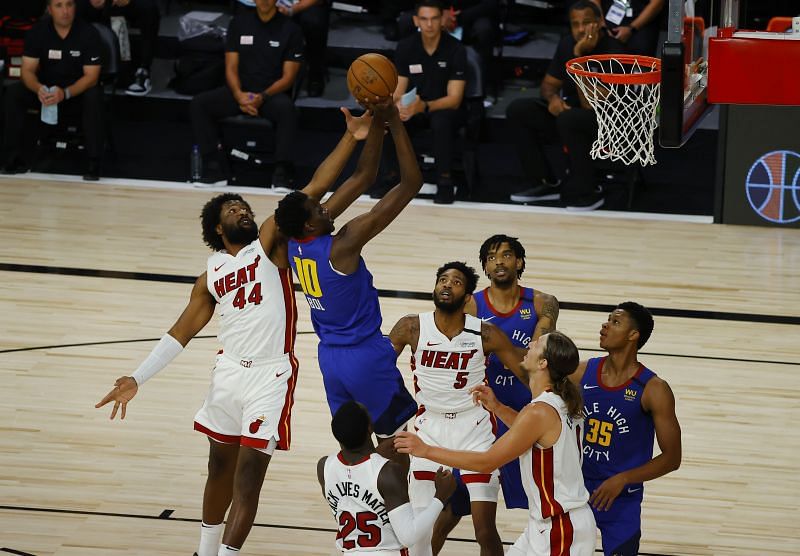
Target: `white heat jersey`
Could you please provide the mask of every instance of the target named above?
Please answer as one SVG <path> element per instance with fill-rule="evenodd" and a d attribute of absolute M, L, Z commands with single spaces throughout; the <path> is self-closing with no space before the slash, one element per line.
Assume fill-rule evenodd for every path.
<path fill-rule="evenodd" d="M 293 351 L 296 332 L 296 308 L 290 268 L 280 269 L 276 267 L 263 250 L 260 240 L 256 239 L 241 250 L 235 257 L 225 251 L 217 251 L 207 259 L 207 288 L 218 304 L 217 310 L 220 320 L 218 337 L 227 356 L 235 360 L 249 360 L 262 361 L 272 359 Z"/>
<path fill-rule="evenodd" d="M 419 404 L 430 410 L 442 413 L 454 413 L 476 407 L 470 392 L 471 388 L 484 382 L 486 377 L 486 355 L 484 354 L 481 333 L 481 320 L 471 315 L 465 315 L 465 323 L 463 331 L 451 340 L 437 329 L 433 312 L 419 314 L 419 340 L 411 361 L 417 400 Z"/>
<path fill-rule="evenodd" d="M 550 391 L 545 391 L 534 399 L 530 403 L 545 403 L 551 406 L 558 412 L 562 425 L 560 434 L 556 444 L 544 450 L 536 444 L 520 457 L 520 468 L 523 487 L 528 498 L 531 518 L 537 520 L 554 517 L 585 505 L 590 497 L 585 487 L 582 472 L 582 438 L 583 418 L 574 419 L 569 417 L 566 406 L 561 397 Z"/>
<path fill-rule="evenodd" d="M 343 552 L 357 552 L 400 551 L 403 547 L 392 529 L 384 502 L 377 486 L 378 475 L 383 467 L 389 460 L 375 453 L 354 464 L 346 464 L 340 453 L 328 455 L 324 467 L 324 486 L 325 496 L 337 523 L 336 547 Z"/>

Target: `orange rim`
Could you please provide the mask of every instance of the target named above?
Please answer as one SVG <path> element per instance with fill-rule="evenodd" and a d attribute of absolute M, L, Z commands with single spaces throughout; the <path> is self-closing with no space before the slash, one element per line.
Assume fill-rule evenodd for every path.
<path fill-rule="evenodd" d="M 572 59 L 566 63 L 566 68 L 569 73 L 582 77 L 596 78 L 602 82 L 616 84 L 654 84 L 660 82 L 661 62 L 659 58 L 637 55 L 613 54 L 592 55 Z M 584 65 L 590 60 L 599 61 L 615 61 L 621 65 L 632 66 L 637 63 L 642 70 L 651 70 L 640 73 L 607 73 L 584 70 Z"/>

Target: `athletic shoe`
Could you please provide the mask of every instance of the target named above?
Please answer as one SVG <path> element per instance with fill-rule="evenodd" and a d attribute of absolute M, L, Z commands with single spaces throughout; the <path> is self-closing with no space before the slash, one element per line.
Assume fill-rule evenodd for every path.
<path fill-rule="evenodd" d="M 544 181 L 540 185 L 511 195 L 510 198 L 512 202 L 521 203 L 527 203 L 545 201 L 556 201 L 560 200 L 561 194 L 561 181 L 557 180 L 554 184 Z"/>
<path fill-rule="evenodd" d="M 99 179 L 100 167 L 99 160 L 95 158 L 90 158 L 88 162 L 87 169 L 83 176 L 83 180 L 88 181 L 98 181 Z"/>
<path fill-rule="evenodd" d="M 127 95 L 138 96 L 145 96 L 152 90 L 151 82 L 148 70 L 144 68 L 139 68 L 136 72 L 133 83 L 127 88 L 126 93 Z"/>
<path fill-rule="evenodd" d="M 594 192 L 571 201 L 566 204 L 566 209 L 572 211 L 593 211 L 603 206 L 605 201 L 603 190 L 600 186 L 597 186 Z"/>
<path fill-rule="evenodd" d="M 433 201 L 436 204 L 453 204 L 455 197 L 454 187 L 452 183 L 449 179 L 440 179 L 437 185 L 437 191 Z"/>
<path fill-rule="evenodd" d="M 278 193 L 289 193 L 294 191 L 294 170 L 292 166 L 286 163 L 276 163 L 271 180 L 271 186 L 273 190 Z"/>
<path fill-rule="evenodd" d="M 9 175 L 25 173 L 29 171 L 30 166 L 23 158 L 18 155 L 14 155 L 9 158 L 8 162 L 4 165 L 0 171 L 0 173 Z"/>

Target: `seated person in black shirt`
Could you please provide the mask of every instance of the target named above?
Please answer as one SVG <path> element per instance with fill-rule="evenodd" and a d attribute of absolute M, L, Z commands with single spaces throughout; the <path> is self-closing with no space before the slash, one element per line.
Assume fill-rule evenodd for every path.
<path fill-rule="evenodd" d="M 601 8 L 608 33 L 624 44 L 627 53 L 651 56 L 656 56 L 657 44 L 659 33 L 659 17 L 666 0 L 591 0 Z"/>
<path fill-rule="evenodd" d="M 625 50 L 618 41 L 608 36 L 603 28 L 600 10 L 591 0 L 579 0 L 570 6 L 569 15 L 571 33 L 562 38 L 541 84 L 541 98 L 523 98 L 513 101 L 506 110 L 507 121 L 512 139 L 516 146 L 525 177 L 532 187 L 510 196 L 513 202 L 561 201 L 568 208 L 578 210 L 593 210 L 603 205 L 605 197 L 597 189 L 590 151 L 598 130 L 595 113 L 579 95 L 576 85 L 566 71 L 566 63 L 573 58 L 593 54 L 621 53 Z M 556 179 L 543 153 L 543 145 L 557 143 L 567 147 L 569 160 L 569 177 L 562 186 Z"/>
<path fill-rule="evenodd" d="M 273 187 L 285 189 L 290 188 L 293 180 L 292 150 L 297 128 L 297 117 L 290 94 L 303 59 L 303 38 L 301 29 L 289 18 L 278 12 L 275 0 L 256 0 L 256 10 L 239 13 L 232 20 L 228 30 L 225 59 L 227 86 L 196 95 L 191 102 L 191 120 L 195 139 L 205 163 L 203 181 L 215 181 L 224 177 L 225 157 L 219 144 L 218 120 L 241 113 L 267 118 L 276 125 L 276 165 L 272 180 Z"/>
<path fill-rule="evenodd" d="M 155 54 L 160 22 L 160 14 L 156 0 L 78 0 L 78 12 L 80 16 L 91 22 L 101 22 L 109 25 L 110 17 L 121 16 L 126 18 L 130 24 L 139 28 L 141 32 L 141 46 L 139 66 L 135 73 L 134 80 L 125 92 L 130 95 L 139 96 L 147 95 L 151 89 L 150 70 Z"/>
<path fill-rule="evenodd" d="M 447 205 L 454 201 L 454 188 L 452 180 L 452 162 L 457 129 L 464 119 L 462 104 L 465 89 L 466 53 L 464 46 L 442 30 L 442 8 L 438 1 L 418 1 L 414 20 L 421 32 L 404 39 L 398 44 L 395 54 L 395 63 L 399 75 L 397 88 L 394 95 L 400 114 L 411 136 L 423 129 L 433 129 L 433 151 L 437 174 L 437 192 L 434 202 Z M 385 170 L 384 185 L 397 183 L 397 162 L 393 147 L 383 149 Z M 402 102 L 403 94 L 416 88 L 416 96 L 407 105 Z M 386 192 L 381 189 L 375 192 L 372 196 L 381 196 Z"/>
<path fill-rule="evenodd" d="M 19 173 L 27 170 L 27 165 L 22 156 L 20 143 L 27 110 L 38 106 L 58 106 L 59 118 L 62 114 L 82 110 L 82 127 L 85 137 L 89 163 L 84 179 L 98 180 L 99 160 L 102 150 L 101 93 L 97 85 L 101 68 L 100 36 L 90 24 L 75 18 L 75 0 L 47 0 L 47 14 L 25 36 L 21 80 L 8 87 L 5 102 L 5 128 L 4 147 L 7 157 L 4 173 Z"/>

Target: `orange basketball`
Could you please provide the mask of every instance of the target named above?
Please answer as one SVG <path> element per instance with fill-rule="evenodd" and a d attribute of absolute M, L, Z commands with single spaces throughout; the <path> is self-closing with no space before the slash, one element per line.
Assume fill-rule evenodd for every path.
<path fill-rule="evenodd" d="M 357 58 L 350 66 L 347 73 L 347 82 L 349 90 L 356 100 L 362 102 L 376 97 L 385 98 L 391 96 L 397 87 L 398 77 L 397 71 L 393 63 L 383 55 L 375 53 L 367 53 Z"/>

